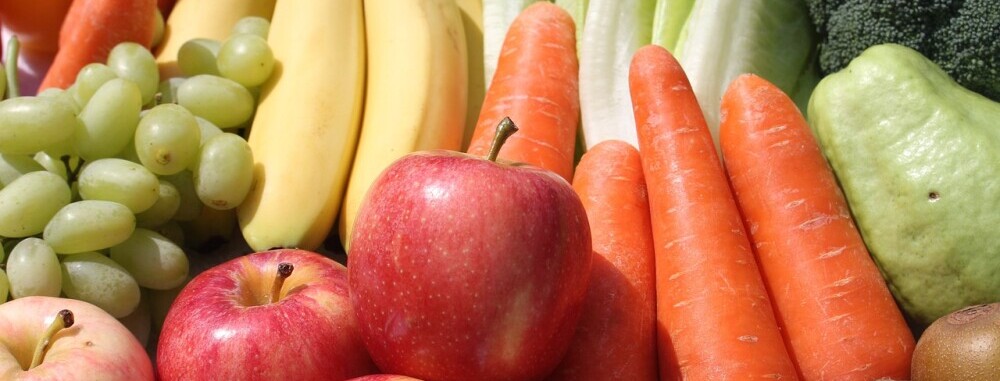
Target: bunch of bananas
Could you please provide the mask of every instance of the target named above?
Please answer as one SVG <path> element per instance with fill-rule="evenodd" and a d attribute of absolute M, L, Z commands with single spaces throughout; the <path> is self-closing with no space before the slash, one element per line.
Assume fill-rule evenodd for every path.
<path fill-rule="evenodd" d="M 414 151 L 433 149 L 461 150 L 471 134 L 484 93 L 481 26 L 482 8 L 481 0 L 364 0 L 303 2 L 274 0 L 269 39 L 277 63 L 271 79 L 262 86 L 257 112 L 247 137 L 255 159 L 255 183 L 245 202 L 237 210 L 239 225 L 248 245 L 256 251 L 279 247 L 317 249 L 337 225 L 343 245 L 348 247 L 355 214 L 371 183 L 385 167 L 401 156 Z"/>

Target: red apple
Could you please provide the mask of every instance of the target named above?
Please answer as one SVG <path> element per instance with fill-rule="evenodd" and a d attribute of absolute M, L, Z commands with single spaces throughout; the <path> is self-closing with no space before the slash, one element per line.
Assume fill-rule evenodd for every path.
<path fill-rule="evenodd" d="M 377 372 L 358 334 L 358 325 L 348 297 L 346 268 L 333 260 L 310 251 L 283 249 L 250 254 L 230 260 L 207 270 L 192 279 L 176 297 L 164 321 L 157 348 L 157 370 L 162 380 L 252 380 L 275 379 L 300 380 L 341 380 Z"/>
<path fill-rule="evenodd" d="M 358 213 L 350 249 L 348 267 L 351 299 L 359 320 L 363 339 L 380 370 L 430 380 L 538 380 L 553 370 L 566 351 L 577 322 L 588 283 L 591 263 L 591 237 L 583 205 L 569 183 L 554 173 L 528 165 L 506 165 L 492 160 L 509 131 L 501 130 L 489 159 L 448 151 L 410 153 L 389 166 L 372 185 Z M 516 129 L 507 118 L 501 126 Z"/>
<path fill-rule="evenodd" d="M 29 296 L 0 304 L 0 380 L 83 380 L 130 381 L 153 380 L 153 366 L 143 347 L 129 330 L 110 314 L 95 306 L 79 300 L 39 296 Z M 40 352 L 37 346 L 47 338 L 49 343 Z M 32 367 L 37 352 L 39 364 Z"/>

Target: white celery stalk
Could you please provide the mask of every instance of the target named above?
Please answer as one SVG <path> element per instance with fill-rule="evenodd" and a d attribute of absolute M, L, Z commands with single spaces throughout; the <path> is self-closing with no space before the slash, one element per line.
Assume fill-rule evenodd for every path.
<path fill-rule="evenodd" d="M 483 0 L 482 4 L 483 14 L 483 40 L 485 85 L 487 89 L 491 83 L 498 61 L 499 55 L 509 26 L 522 10 L 538 0 Z"/>
<path fill-rule="evenodd" d="M 815 74 L 810 68 L 815 59 L 813 52 L 816 44 L 812 25 L 805 5 L 799 0 L 697 0 L 685 24 L 674 52 L 689 78 L 717 146 L 718 142 L 719 110 L 721 98 L 731 81 L 742 73 L 755 73 L 793 96 L 801 97 L 811 91 Z"/>
<path fill-rule="evenodd" d="M 587 149 L 604 140 L 613 139 L 622 140 L 638 147 L 634 118 L 628 83 L 628 71 L 633 54 L 638 48 L 651 43 L 652 28 L 655 0 L 590 0 L 587 11 L 580 51 L 580 78 L 579 85 L 582 127 L 585 145 Z"/>
<path fill-rule="evenodd" d="M 678 41 L 683 27 L 692 10 L 695 0 L 658 0 L 656 4 L 652 33 L 652 43 L 663 47 L 672 52 L 673 52 Z"/>

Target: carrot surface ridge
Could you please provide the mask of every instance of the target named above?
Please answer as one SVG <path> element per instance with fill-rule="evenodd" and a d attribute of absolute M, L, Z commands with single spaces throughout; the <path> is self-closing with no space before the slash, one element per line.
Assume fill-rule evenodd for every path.
<path fill-rule="evenodd" d="M 503 146 L 498 157 L 505 160 L 530 164 L 553 171 L 568 181 L 572 180 L 576 134 L 579 118 L 578 65 L 574 22 L 569 14 L 559 6 L 546 2 L 538 2 L 527 7 L 512 23 L 503 44 L 495 73 L 485 97 L 477 124 L 467 152 L 484 157 L 489 151 L 497 124 L 505 117 L 509 117 L 519 128 L 519 132 L 510 137 Z"/>
<path fill-rule="evenodd" d="M 882 378 L 909 379 L 914 338 L 851 218 L 847 203 L 806 121 L 790 98 L 774 85 L 756 75 L 743 75 L 734 80 L 723 97 L 721 107 L 720 143 L 727 171 L 758 258 L 759 264 L 788 347 L 804 380 L 869 380 Z"/>
<path fill-rule="evenodd" d="M 797 379 L 796 371 L 782 340 L 765 287 L 758 269 L 733 196 L 700 107 L 682 67 L 670 53 L 661 47 L 651 45 L 638 49 L 630 66 L 629 80 L 641 156 L 649 195 L 655 251 L 659 364 L 661 380 L 704 380 Z"/>

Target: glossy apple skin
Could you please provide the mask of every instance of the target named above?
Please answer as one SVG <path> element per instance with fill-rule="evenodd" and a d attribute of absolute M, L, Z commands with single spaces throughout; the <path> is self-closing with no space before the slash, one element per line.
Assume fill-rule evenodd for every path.
<path fill-rule="evenodd" d="M 579 198 L 566 181 L 551 172 L 524 165 L 505 165 L 451 151 L 425 151 L 404 156 L 384 171 L 370 189 L 358 214 L 348 261 L 351 300 L 360 321 L 362 335 L 374 361 L 384 373 L 403 374 L 428 380 L 537 380 L 551 372 L 566 351 L 580 315 L 591 267 L 591 239 L 587 218 Z"/>
<path fill-rule="evenodd" d="M 0 380 L 83 380 L 130 381 L 153 380 L 153 366 L 143 347 L 129 330 L 116 319 L 98 307 L 78 300 L 38 296 L 32 296 L 13 300 L 0 305 Z M 28 371 L 22 370 L 19 360 L 27 366 L 31 361 L 35 345 L 55 316 L 61 309 L 68 309 L 73 312 L 75 321 L 74 325 L 61 331 L 55 335 L 40 365 Z"/>
<path fill-rule="evenodd" d="M 283 249 L 250 254 L 236 258 L 206 270 L 191 280 L 177 296 L 164 321 L 157 349 L 157 369 L 161 380 L 341 380 L 377 372 L 358 334 L 358 326 L 348 298 L 346 270 L 343 265 L 316 253 L 299 250 Z M 280 262 L 292 263 L 295 269 L 282 286 L 281 297 L 277 303 L 265 303 Z"/>

